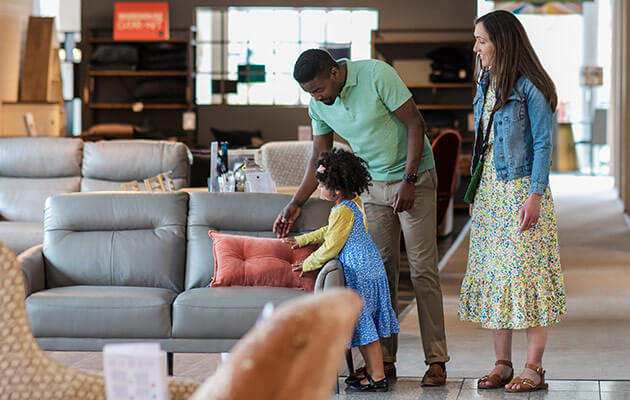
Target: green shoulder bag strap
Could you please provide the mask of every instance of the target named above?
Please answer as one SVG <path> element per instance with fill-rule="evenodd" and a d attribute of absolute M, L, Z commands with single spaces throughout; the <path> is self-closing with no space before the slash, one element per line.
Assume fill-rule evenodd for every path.
<path fill-rule="evenodd" d="M 493 109 L 490 116 L 482 143 L 479 156 L 478 161 L 473 170 L 473 174 L 470 182 L 468 186 L 464 197 L 464 201 L 470 204 L 474 202 L 474 198 L 475 196 L 482 177 L 485 153 L 488 147 L 489 135 L 493 122 L 496 109 Z M 483 118 L 480 116 L 477 132 L 483 132 Z M 487 90 L 485 91 L 482 111 L 486 100 Z"/>

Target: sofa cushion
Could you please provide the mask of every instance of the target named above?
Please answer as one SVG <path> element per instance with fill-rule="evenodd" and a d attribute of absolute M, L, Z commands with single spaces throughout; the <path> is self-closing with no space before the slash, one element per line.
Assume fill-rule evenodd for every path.
<path fill-rule="evenodd" d="M 204 338 L 239 339 L 254 325 L 263 307 L 268 301 L 276 305 L 303 295 L 308 295 L 308 292 L 284 288 L 240 287 L 217 287 L 215 288 L 200 288 L 188 290 L 178 295 L 173 304 L 173 338 Z"/>
<path fill-rule="evenodd" d="M 188 195 L 184 192 L 170 193 L 134 193 L 117 192 L 113 193 L 77 193 L 51 197 L 47 200 L 44 223 L 44 257 L 46 264 L 46 288 L 63 286 L 90 285 L 105 285 L 159 287 L 179 292 L 183 289 L 186 258 L 186 227 Z"/>
<path fill-rule="evenodd" d="M 83 140 L 74 138 L 25 137 L 21 138 L 0 138 L 0 176 L 7 177 L 40 178 L 48 178 L 80 176 L 81 171 Z"/>
<path fill-rule="evenodd" d="M 0 242 L 6 243 L 17 254 L 18 254 L 31 247 L 42 243 L 43 235 L 43 228 L 41 222 L 25 222 L 3 221 L 0 224 Z"/>
<path fill-rule="evenodd" d="M 73 286 L 56 288 L 34 293 L 26 299 L 26 308 L 33 333 L 37 337 L 77 337 L 100 338 L 160 338 L 169 337 L 171 324 L 171 305 L 177 294 L 169 289 L 135 287 L 98 286 Z"/>
<path fill-rule="evenodd" d="M 213 242 L 213 253 L 215 262 L 213 279 L 210 287 L 227 286 L 249 286 L 282 287 L 306 290 L 313 292 L 317 275 L 317 271 L 301 273 L 292 270 L 291 265 L 302 261 L 318 247 L 313 245 L 292 249 L 290 245 L 275 238 L 261 238 L 246 236 L 226 234 L 214 231 L 209 232 Z"/>
<path fill-rule="evenodd" d="M 214 258 L 212 254 L 212 243 L 208 234 L 209 229 L 227 233 L 261 237 L 276 237 L 272 230 L 273 222 L 280 211 L 290 200 L 292 196 L 272 193 L 224 193 L 194 192 L 190 194 L 188 217 L 187 238 L 186 279 L 185 285 L 186 289 L 196 288 L 208 286 L 213 275 Z M 327 224 L 330 208 L 332 203 L 326 200 L 311 198 L 304 205 L 300 216 L 292 227 L 291 236 L 312 231 Z"/>
<path fill-rule="evenodd" d="M 142 180 L 167 171 L 173 171 L 173 181 L 177 189 L 188 186 L 192 158 L 187 146 L 182 143 L 163 141 L 139 140 L 115 140 L 112 141 L 87 142 L 84 146 L 82 170 L 82 175 L 85 179 L 82 183 L 81 191 L 113 190 L 120 190 L 120 183 L 132 180 Z"/>
<path fill-rule="evenodd" d="M 47 197 L 64 193 L 78 192 L 80 189 L 80 177 L 46 178 L 48 179 L 32 178 L 10 178 L 0 177 L 0 220 L 41 222 L 44 210 L 45 201 Z"/>

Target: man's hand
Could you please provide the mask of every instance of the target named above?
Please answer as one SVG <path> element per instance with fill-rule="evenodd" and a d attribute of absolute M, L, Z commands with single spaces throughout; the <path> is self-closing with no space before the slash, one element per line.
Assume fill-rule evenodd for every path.
<path fill-rule="evenodd" d="M 292 250 L 300 247 L 298 244 L 298 243 L 294 237 L 291 237 L 287 238 L 282 238 L 282 242 L 291 245 Z"/>
<path fill-rule="evenodd" d="M 394 202 L 392 206 L 394 208 L 394 212 L 400 212 L 405 211 L 412 208 L 414 204 L 415 195 L 415 187 L 413 183 L 410 183 L 403 180 L 400 185 L 394 197 Z"/>
<path fill-rule="evenodd" d="M 277 234 L 277 237 L 282 238 L 286 236 L 289 232 L 292 226 L 301 213 L 301 207 L 291 201 L 279 214 L 276 219 L 273 225 L 273 232 Z"/>
<path fill-rule="evenodd" d="M 531 193 L 525 203 L 521 208 L 520 213 L 520 224 L 521 224 L 519 232 L 521 233 L 534 227 L 537 223 L 539 219 L 540 213 L 540 202 L 542 195 L 538 194 Z"/>

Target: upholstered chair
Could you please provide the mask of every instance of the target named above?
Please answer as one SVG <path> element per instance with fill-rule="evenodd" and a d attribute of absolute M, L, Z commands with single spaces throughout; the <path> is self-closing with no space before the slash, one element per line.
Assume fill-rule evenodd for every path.
<path fill-rule="evenodd" d="M 105 399 L 104 379 L 103 375 L 76 370 L 58 363 L 47 356 L 38 345 L 31 332 L 25 308 L 25 291 L 21 267 L 12 250 L 0 241 L 0 398 L 32 400 L 50 400 L 54 399 L 67 400 Z M 171 400 L 188 399 L 200 384 L 192 381 L 171 379 L 169 383 Z"/>
<path fill-rule="evenodd" d="M 307 400 L 330 399 L 337 379 L 337 371 L 349 342 L 362 307 L 362 300 L 358 294 L 348 289 L 334 288 L 308 296 L 303 296 L 279 306 L 268 319 L 261 321 L 235 345 L 226 362 L 219 366 L 215 374 L 207 379 L 191 399 L 196 400 Z"/>
<path fill-rule="evenodd" d="M 439 225 L 444 222 L 448 212 L 453 213 L 453 196 L 456 186 L 456 180 L 457 164 L 462 140 L 460 134 L 455 130 L 447 129 L 442 131 L 438 137 L 433 141 L 432 146 L 435 162 L 436 173 L 438 178 L 437 191 L 437 224 Z M 446 232 L 442 232 L 442 236 L 450 233 L 452 229 L 452 225 Z"/>
<path fill-rule="evenodd" d="M 312 154 L 313 141 L 277 141 L 265 143 L 260 149 L 261 153 L 261 161 L 263 169 L 271 173 L 273 181 L 277 187 L 290 186 L 299 186 L 304 176 L 305 171 Z M 350 147 L 343 143 L 339 142 L 334 142 L 333 147 L 351 151 Z"/>

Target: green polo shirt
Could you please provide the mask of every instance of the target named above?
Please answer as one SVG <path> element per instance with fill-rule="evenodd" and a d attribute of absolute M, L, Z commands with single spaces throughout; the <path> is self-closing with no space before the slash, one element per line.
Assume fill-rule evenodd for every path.
<path fill-rule="evenodd" d="M 406 163 L 408 140 L 407 128 L 393 113 L 411 97 L 411 93 L 393 68 L 387 63 L 377 60 L 363 60 L 354 62 L 346 59 L 342 59 L 337 62 L 345 62 L 347 66 L 346 82 L 340 94 L 335 100 L 334 104 L 329 106 L 312 98 L 309 105 L 309 114 L 312 120 L 313 135 L 323 135 L 334 131 L 349 142 L 355 154 L 367 162 L 369 171 L 374 181 L 402 180 Z M 434 167 L 433 153 L 428 139 L 425 134 L 424 146 L 418 173 Z"/>

